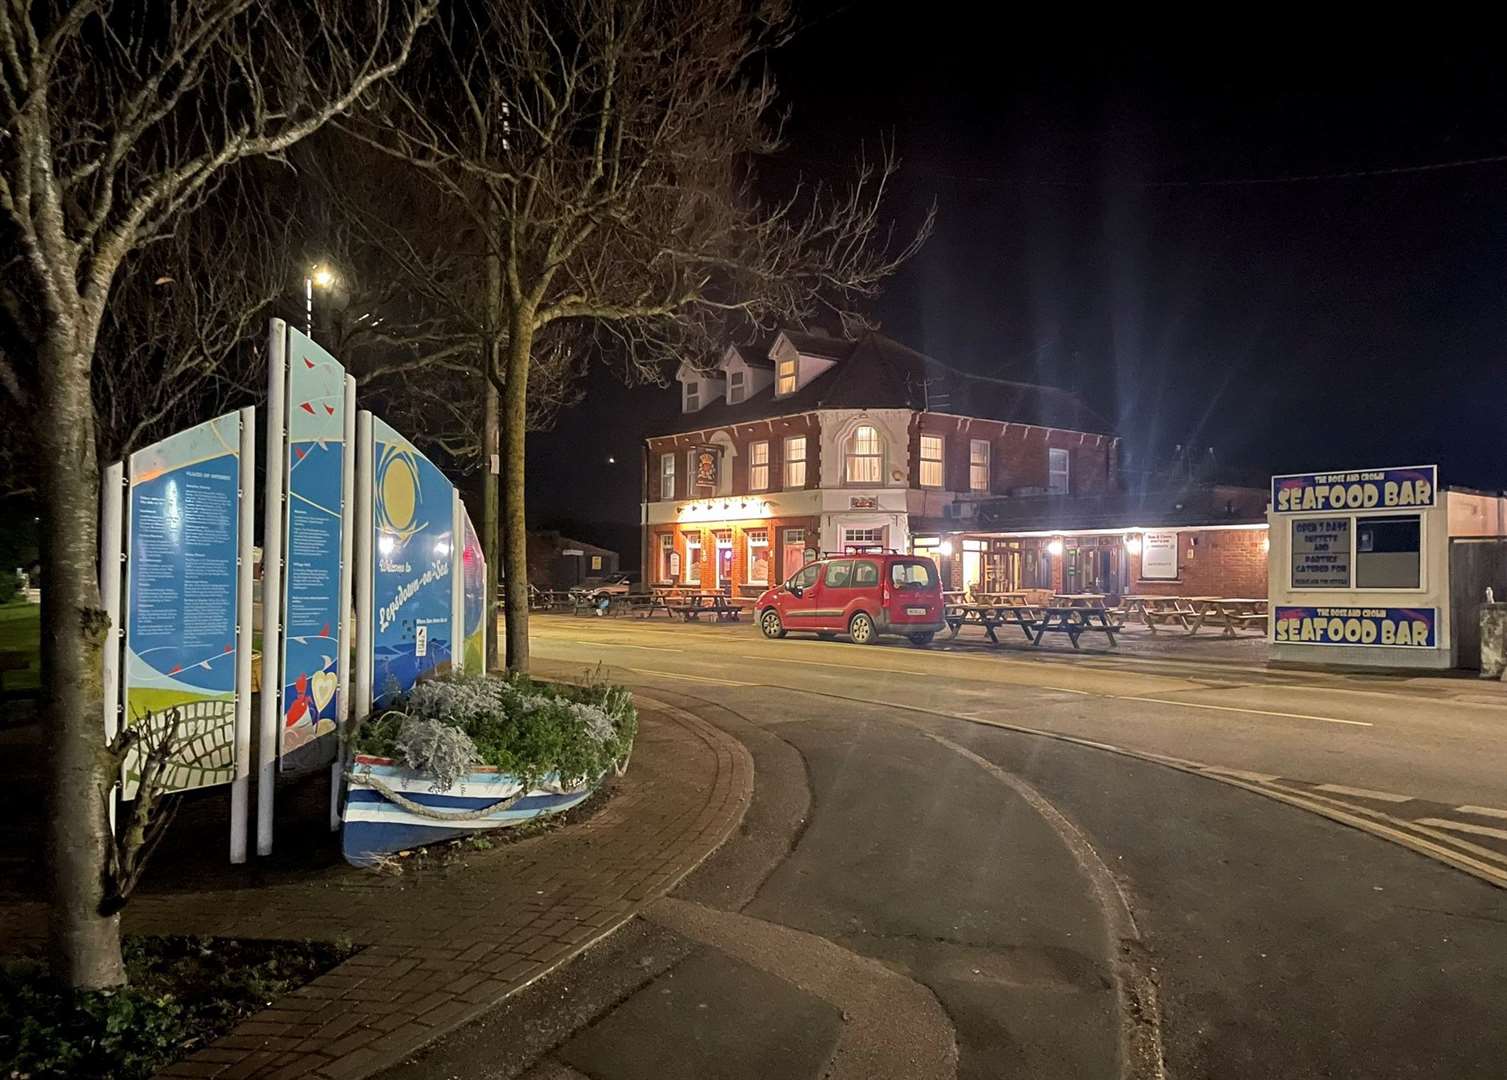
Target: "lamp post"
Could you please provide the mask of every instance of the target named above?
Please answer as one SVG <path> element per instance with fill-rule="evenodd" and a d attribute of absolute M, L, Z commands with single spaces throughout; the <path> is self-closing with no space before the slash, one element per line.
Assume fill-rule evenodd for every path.
<path fill-rule="evenodd" d="M 316 286 L 322 289 L 327 289 L 333 285 L 335 277 L 332 271 L 326 265 L 316 264 L 310 267 L 305 277 L 306 321 L 306 335 L 312 339 L 313 325 L 313 290 Z"/>

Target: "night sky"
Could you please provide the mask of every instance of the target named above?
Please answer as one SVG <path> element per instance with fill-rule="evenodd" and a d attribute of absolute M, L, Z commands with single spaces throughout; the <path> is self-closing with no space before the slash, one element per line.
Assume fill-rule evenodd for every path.
<path fill-rule="evenodd" d="M 904 164 L 892 208 L 912 227 L 933 199 L 939 208 L 935 235 L 871 311 L 891 336 L 964 370 L 1075 388 L 1117 425 L 1133 467 L 1165 461 L 1175 443 L 1209 447 L 1231 475 L 1438 462 L 1445 485 L 1507 488 L 1503 363 L 1507 333 L 1507 161 L 1403 172 L 1376 172 L 1507 154 L 1507 70 L 1493 52 L 1425 48 L 1410 40 L 1390 49 L 1343 38 L 1238 42 L 1180 33 L 1142 41 L 1107 28 L 1097 39 L 1089 14 L 1057 27 L 919 17 L 948 5 L 804 4 L 809 28 L 775 63 L 790 118 L 788 152 L 770 168 L 770 182 L 845 175 L 861 145 L 892 137 Z M 656 392 L 626 393 L 600 372 L 585 403 L 532 443 L 531 517 L 543 524 L 565 518 L 634 556 L 643 414 Z"/>

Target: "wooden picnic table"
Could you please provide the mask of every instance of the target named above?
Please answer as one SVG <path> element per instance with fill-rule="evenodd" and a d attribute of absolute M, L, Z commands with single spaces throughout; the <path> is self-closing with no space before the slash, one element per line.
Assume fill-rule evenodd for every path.
<path fill-rule="evenodd" d="M 1080 649 L 1079 638 L 1086 633 L 1105 633 L 1111 646 L 1117 646 L 1115 634 L 1117 628 L 1110 619 L 1110 612 L 1102 605 L 1093 607 L 1076 604 L 1061 606 L 1049 606 L 1041 609 L 1041 619 L 1035 624 L 1033 645 L 1039 647 L 1047 632 L 1067 633 L 1074 649 Z"/>
<path fill-rule="evenodd" d="M 1106 594 L 1097 593 L 1059 594 L 1052 595 L 1052 600 L 1060 606 L 1069 607 L 1088 607 L 1103 606 L 1107 598 Z"/>
<path fill-rule="evenodd" d="M 682 596 L 677 600 L 669 601 L 668 608 L 672 613 L 682 615 L 687 622 L 695 620 L 702 614 L 713 614 L 717 621 L 738 621 L 746 605 L 734 602 L 722 593 L 697 593 Z"/>
<path fill-rule="evenodd" d="M 974 602 L 979 604 L 998 605 L 1023 605 L 1028 603 L 1028 594 L 1022 590 L 1009 590 L 997 592 L 982 592 L 974 594 Z"/>
<path fill-rule="evenodd" d="M 1238 630 L 1253 628 L 1265 633 L 1268 621 L 1267 598 L 1199 598 L 1195 604 L 1197 613 L 1187 631 L 1190 636 L 1198 633 L 1208 620 L 1221 627 L 1224 636 L 1236 637 Z"/>
<path fill-rule="evenodd" d="M 956 638 L 964 625 L 980 625 L 992 644 L 999 644 L 995 629 L 1011 623 L 1020 627 L 1028 641 L 1032 640 L 1033 629 L 1040 617 L 1038 608 L 1032 605 L 1020 604 L 980 604 L 954 603 L 944 605 L 944 622 L 949 626 L 951 638 Z"/>

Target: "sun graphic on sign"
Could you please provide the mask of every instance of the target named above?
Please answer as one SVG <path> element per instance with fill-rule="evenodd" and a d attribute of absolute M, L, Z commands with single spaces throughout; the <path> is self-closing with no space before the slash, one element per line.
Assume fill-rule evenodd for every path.
<path fill-rule="evenodd" d="M 393 535 L 403 542 L 427 527 L 428 523 L 415 521 L 421 494 L 417 453 L 411 449 L 394 445 L 383 446 L 377 469 L 376 500 L 376 524 L 379 532 Z"/>

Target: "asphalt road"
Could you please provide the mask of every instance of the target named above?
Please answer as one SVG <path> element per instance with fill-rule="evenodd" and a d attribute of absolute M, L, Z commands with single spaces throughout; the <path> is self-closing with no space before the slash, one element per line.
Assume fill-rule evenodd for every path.
<path fill-rule="evenodd" d="M 639 924 L 389 1075 L 624 1080 L 640 1077 L 1501 1077 L 1507 1044 L 1507 779 L 1502 688 L 1465 679 L 1340 677 L 1207 662 L 1029 654 L 978 647 L 924 650 L 803 640 L 763 641 L 750 626 L 688 626 L 560 617 L 536 620 L 533 650 L 542 670 L 563 672 L 603 662 L 652 702 L 695 708 L 739 737 L 755 756 L 755 799 L 741 833 Z"/>

